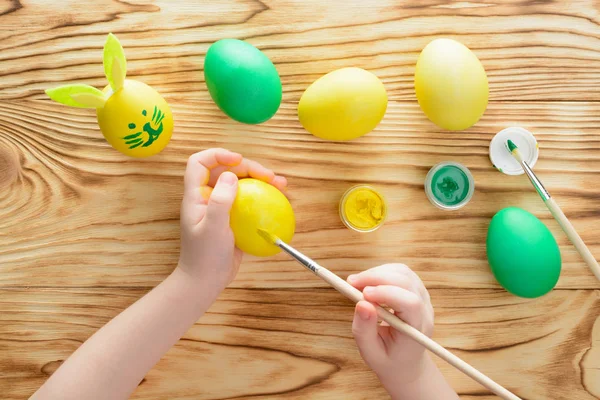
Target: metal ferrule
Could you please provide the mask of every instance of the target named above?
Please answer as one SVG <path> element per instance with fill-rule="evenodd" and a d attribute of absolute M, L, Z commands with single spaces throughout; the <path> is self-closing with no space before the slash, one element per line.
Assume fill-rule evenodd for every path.
<path fill-rule="evenodd" d="M 315 261 L 308 257 L 303 254 L 289 245 L 281 241 L 277 241 L 277 246 L 294 258 L 300 263 L 314 273 L 316 273 L 321 268 Z"/>
<path fill-rule="evenodd" d="M 533 171 L 525 161 L 522 161 L 521 164 L 526 174 L 536 189 L 538 193 L 542 198 L 544 200 L 549 200 L 551 197 L 549 193 L 545 188 L 541 182 L 537 177 Z"/>

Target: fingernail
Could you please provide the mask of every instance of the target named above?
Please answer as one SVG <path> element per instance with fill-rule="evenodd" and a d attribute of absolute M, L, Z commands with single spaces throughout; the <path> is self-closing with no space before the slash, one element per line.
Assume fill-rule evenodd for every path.
<path fill-rule="evenodd" d="M 363 294 L 367 295 L 371 295 L 374 294 L 376 288 L 368 286 L 363 289 Z"/>
<path fill-rule="evenodd" d="M 236 183 L 237 179 L 237 177 L 231 172 L 226 171 L 221 174 L 219 178 L 219 183 L 224 184 L 231 186 L 232 186 Z"/>
<path fill-rule="evenodd" d="M 348 276 L 347 280 L 350 281 L 354 281 L 356 279 L 356 275 L 354 274 L 352 274 Z"/>

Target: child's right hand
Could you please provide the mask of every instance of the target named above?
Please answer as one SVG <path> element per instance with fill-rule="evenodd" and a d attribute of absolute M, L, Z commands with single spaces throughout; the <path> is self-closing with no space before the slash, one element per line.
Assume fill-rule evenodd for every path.
<path fill-rule="evenodd" d="M 406 322 L 429 336 L 432 334 L 434 314 L 429 295 L 420 278 L 407 266 L 400 264 L 387 264 L 348 277 L 347 281 L 362 292 L 367 301 L 360 301 L 356 306 L 352 330 L 361 355 L 367 364 L 377 375 L 388 392 L 393 393 L 397 387 L 407 385 L 420 379 L 432 362 L 425 352 L 423 347 L 413 340 L 392 328 L 384 322 L 379 325 L 376 311 L 372 302 L 394 310 L 396 315 Z"/>

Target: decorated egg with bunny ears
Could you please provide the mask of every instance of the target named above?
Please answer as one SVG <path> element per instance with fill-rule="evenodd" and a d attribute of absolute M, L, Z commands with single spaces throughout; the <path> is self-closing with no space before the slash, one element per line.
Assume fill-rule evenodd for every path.
<path fill-rule="evenodd" d="M 116 36 L 110 33 L 104 47 L 103 59 L 104 69 L 109 85 L 102 91 L 91 86 L 80 84 L 67 85 L 46 90 L 47 95 L 53 100 L 69 106 L 83 108 L 95 108 L 99 126 L 106 140 L 117 150 L 128 156 L 140 158 L 150 156 L 158 153 L 166 147 L 170 140 L 173 128 L 173 119 L 171 111 L 167 103 L 160 94 L 149 86 L 139 81 L 126 79 L 126 58 L 122 47 Z"/>

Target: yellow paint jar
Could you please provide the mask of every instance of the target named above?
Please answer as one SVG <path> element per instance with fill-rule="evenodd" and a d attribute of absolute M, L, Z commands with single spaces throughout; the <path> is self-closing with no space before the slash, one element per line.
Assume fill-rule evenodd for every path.
<path fill-rule="evenodd" d="M 371 232 L 376 230 L 384 223 L 387 216 L 387 204 L 383 195 L 370 185 L 357 185 L 347 190 L 342 197 L 339 206 L 339 212 L 342 222 L 350 229 L 360 232 Z"/>

